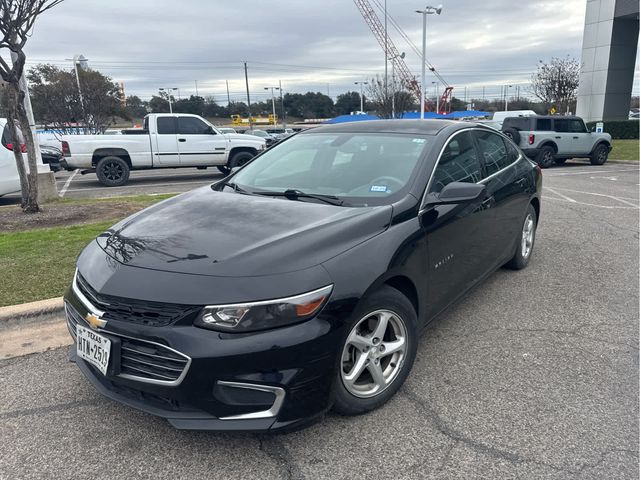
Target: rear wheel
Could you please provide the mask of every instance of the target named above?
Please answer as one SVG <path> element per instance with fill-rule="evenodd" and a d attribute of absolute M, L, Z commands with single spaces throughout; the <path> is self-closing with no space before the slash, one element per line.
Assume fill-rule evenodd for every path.
<path fill-rule="evenodd" d="M 344 415 L 357 415 L 378 408 L 390 399 L 406 380 L 415 358 L 417 346 L 417 317 L 413 305 L 400 291 L 388 286 L 384 286 L 365 299 L 354 316 L 355 320 L 350 326 L 340 354 L 335 400 L 333 408 L 337 413 Z"/>
<path fill-rule="evenodd" d="M 533 250 L 537 225 L 537 217 L 534 207 L 530 204 L 528 207 L 517 242 L 516 250 L 513 257 L 505 266 L 512 269 L 517 270 L 525 268 L 528 264 Z"/>
<path fill-rule="evenodd" d="M 561 165 L 565 163 L 568 159 L 566 158 L 556 158 L 554 160 L 557 165 Z"/>
<path fill-rule="evenodd" d="M 96 174 L 99 181 L 102 184 L 109 187 L 114 187 L 121 186 L 127 183 L 130 173 L 130 169 L 128 163 L 120 157 L 114 156 L 108 156 L 99 160 L 96 166 Z"/>
<path fill-rule="evenodd" d="M 553 147 L 547 145 L 542 147 L 538 153 L 535 159 L 536 163 L 542 168 L 549 168 L 555 163 L 554 160 L 555 151 L 554 151 Z"/>
<path fill-rule="evenodd" d="M 240 167 L 244 165 L 250 161 L 255 155 L 247 151 L 241 151 L 234 154 L 230 160 L 229 163 L 230 168 Z"/>
<path fill-rule="evenodd" d="M 592 165 L 602 165 L 608 160 L 609 149 L 606 145 L 602 144 L 597 146 L 590 157 L 590 161 Z"/>

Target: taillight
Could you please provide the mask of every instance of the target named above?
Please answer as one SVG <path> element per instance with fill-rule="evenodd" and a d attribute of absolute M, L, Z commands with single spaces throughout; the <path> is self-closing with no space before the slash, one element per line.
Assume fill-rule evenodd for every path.
<path fill-rule="evenodd" d="M 71 154 L 69 145 L 67 141 L 63 141 L 61 142 L 62 152 L 64 156 L 70 156 Z"/>
<path fill-rule="evenodd" d="M 27 149 L 26 148 L 26 144 L 21 144 L 20 147 L 20 149 L 22 153 L 26 153 Z M 12 143 L 8 143 L 5 145 L 8 150 L 13 151 L 13 145 Z"/>
<path fill-rule="evenodd" d="M 528 139 L 528 143 L 529 145 L 533 145 L 535 141 L 535 135 L 533 134 L 529 134 Z"/>
<path fill-rule="evenodd" d="M 11 143 L 7 143 L 5 146 L 8 150 L 13 151 L 13 144 Z"/>

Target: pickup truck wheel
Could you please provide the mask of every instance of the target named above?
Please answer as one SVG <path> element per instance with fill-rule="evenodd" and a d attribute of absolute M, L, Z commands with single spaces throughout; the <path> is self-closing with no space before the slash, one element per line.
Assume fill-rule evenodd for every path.
<path fill-rule="evenodd" d="M 538 154 L 535 159 L 536 163 L 542 168 L 547 168 L 551 167 L 554 163 L 554 158 L 555 150 L 550 146 L 543 146 L 540 150 Z"/>
<path fill-rule="evenodd" d="M 220 165 L 222 166 L 217 166 L 217 168 L 222 174 L 226 176 L 229 175 L 229 174 L 231 170 L 229 167 Z"/>
<path fill-rule="evenodd" d="M 115 156 L 107 156 L 98 161 L 96 168 L 96 174 L 100 183 L 109 187 L 114 187 L 121 186 L 127 183 L 130 173 L 130 168 L 126 161 L 119 157 Z"/>
<path fill-rule="evenodd" d="M 519 145 L 521 137 L 519 132 L 517 129 L 513 128 L 506 128 L 503 132 L 506 136 L 510 138 L 516 145 Z"/>
<path fill-rule="evenodd" d="M 590 158 L 590 163 L 593 165 L 603 165 L 607 161 L 609 152 L 609 148 L 605 145 L 601 144 L 602 145 L 597 146 Z"/>
<path fill-rule="evenodd" d="M 244 165 L 250 161 L 254 156 L 252 153 L 245 151 L 236 152 L 232 157 L 229 162 L 229 167 L 231 168 L 240 167 Z"/>

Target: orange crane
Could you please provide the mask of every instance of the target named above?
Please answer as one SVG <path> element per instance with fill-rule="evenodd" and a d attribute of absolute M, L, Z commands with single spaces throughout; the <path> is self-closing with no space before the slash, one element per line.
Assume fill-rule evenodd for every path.
<path fill-rule="evenodd" d="M 353 0 L 358 9 L 380 45 L 385 52 L 389 59 L 393 64 L 401 79 L 401 83 L 420 100 L 421 94 L 420 85 L 404 61 L 394 43 L 387 34 L 385 43 L 385 32 L 384 27 L 378 16 L 368 0 Z M 447 84 L 441 76 L 436 73 L 434 66 L 428 66 L 429 70 L 436 74 L 445 85 L 445 89 L 440 101 L 440 113 L 447 113 L 450 109 L 450 101 L 453 88 Z M 425 111 L 430 111 L 435 109 L 431 103 L 425 97 Z M 391 19 L 397 28 L 400 27 Z M 415 51 L 416 49 L 415 45 L 411 44 Z"/>

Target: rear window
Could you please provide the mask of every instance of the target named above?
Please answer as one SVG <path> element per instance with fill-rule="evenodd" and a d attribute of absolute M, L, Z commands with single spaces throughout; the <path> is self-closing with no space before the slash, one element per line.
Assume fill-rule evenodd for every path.
<path fill-rule="evenodd" d="M 157 124 L 158 134 L 171 134 L 176 135 L 176 126 L 175 117 L 157 117 Z"/>
<path fill-rule="evenodd" d="M 551 119 L 545 118 L 541 119 L 537 119 L 536 127 L 535 130 L 542 131 L 553 131 Z"/>

